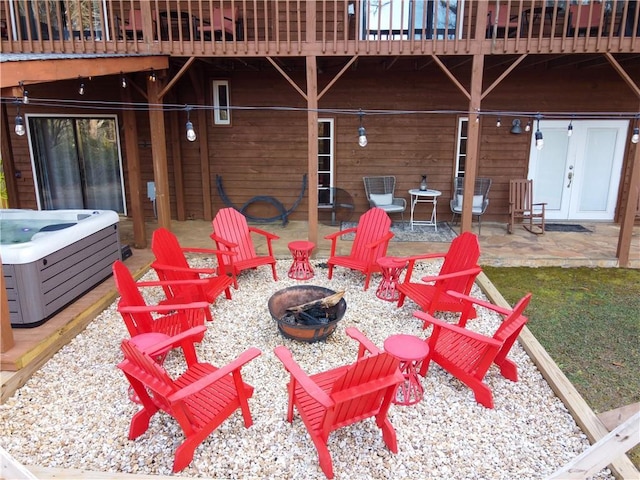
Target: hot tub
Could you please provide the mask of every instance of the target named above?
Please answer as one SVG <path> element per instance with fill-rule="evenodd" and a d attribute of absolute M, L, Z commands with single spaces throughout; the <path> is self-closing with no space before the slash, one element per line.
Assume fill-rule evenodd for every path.
<path fill-rule="evenodd" d="M 15 327 L 34 327 L 43 323 L 54 314 L 110 275 L 113 262 L 121 258 L 118 224 L 119 218 L 116 212 L 105 210 L 55 210 L 47 211 L 0 209 L 0 253 L 9 306 L 11 325 Z"/>

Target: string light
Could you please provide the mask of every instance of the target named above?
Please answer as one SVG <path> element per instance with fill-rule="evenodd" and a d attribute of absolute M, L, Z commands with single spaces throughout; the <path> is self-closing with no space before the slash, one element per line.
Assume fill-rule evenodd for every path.
<path fill-rule="evenodd" d="M 540 130 L 539 124 L 542 117 L 542 115 L 538 114 L 537 116 L 536 114 L 537 124 L 537 129 L 535 133 L 536 146 L 537 150 L 542 150 L 544 146 L 543 134 Z"/>
<path fill-rule="evenodd" d="M 364 113 L 360 109 L 359 113 L 359 117 L 360 123 L 358 130 L 358 140 L 359 146 L 363 148 L 367 146 L 368 142 L 365 129 L 362 122 Z"/>
<path fill-rule="evenodd" d="M 525 127 L 525 131 L 528 132 L 531 130 L 531 122 L 532 121 L 528 120 L 526 125 Z"/>
<path fill-rule="evenodd" d="M 502 118 L 498 117 L 496 123 L 496 127 L 499 127 L 497 128 L 501 127 L 501 119 Z"/>
<path fill-rule="evenodd" d="M 192 123 L 190 120 L 190 112 L 192 108 L 192 107 L 187 106 L 186 109 L 187 113 L 186 132 L 186 136 L 188 141 L 193 142 L 195 141 L 197 137 Z"/>
<path fill-rule="evenodd" d="M 19 104 L 17 110 L 17 115 L 15 118 L 15 130 L 14 128 L 15 133 L 19 136 L 23 136 L 26 132 L 23 118 L 21 114 L 20 113 L 20 109 Z"/>
<path fill-rule="evenodd" d="M 151 73 L 149 75 L 149 80 L 152 82 L 156 82 L 157 78 L 157 76 L 154 70 L 151 70 Z"/>
<path fill-rule="evenodd" d="M 121 75 L 121 86 L 123 89 L 127 87 L 127 83 L 126 78 L 122 72 Z"/>
<path fill-rule="evenodd" d="M 85 91 L 85 87 L 84 83 L 81 82 L 80 86 L 78 90 L 79 95 L 84 95 Z"/>
<path fill-rule="evenodd" d="M 28 104 L 29 102 L 28 91 L 24 89 L 24 86 L 22 81 L 20 82 L 19 83 L 20 88 L 21 86 L 23 92 L 22 99 L 22 103 L 24 104 Z"/>
<path fill-rule="evenodd" d="M 631 142 L 634 144 L 638 144 L 638 143 L 640 140 L 640 129 L 637 125 L 633 130 L 633 134 L 631 138 Z"/>
<path fill-rule="evenodd" d="M 572 136 L 573 131 L 572 120 L 571 120 L 568 126 L 567 131 L 567 136 L 570 137 Z"/>

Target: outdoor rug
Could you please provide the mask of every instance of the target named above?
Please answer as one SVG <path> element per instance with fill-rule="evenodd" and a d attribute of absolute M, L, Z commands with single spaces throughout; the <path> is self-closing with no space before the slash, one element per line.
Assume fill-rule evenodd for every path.
<path fill-rule="evenodd" d="M 577 224 L 567 224 L 551 223 L 550 225 L 548 222 L 545 226 L 545 231 L 548 232 L 591 232 L 593 231 L 581 225 Z"/>
<path fill-rule="evenodd" d="M 438 222 L 436 233 L 433 226 L 419 225 L 414 225 L 413 231 L 409 222 L 401 222 L 397 221 L 392 223 L 391 230 L 395 236 L 390 240 L 393 242 L 450 242 L 458 235 L 451 227 L 448 222 Z M 350 228 L 357 226 L 357 222 L 341 222 L 341 231 Z M 354 234 L 351 233 L 340 237 L 345 240 L 353 240 Z"/>

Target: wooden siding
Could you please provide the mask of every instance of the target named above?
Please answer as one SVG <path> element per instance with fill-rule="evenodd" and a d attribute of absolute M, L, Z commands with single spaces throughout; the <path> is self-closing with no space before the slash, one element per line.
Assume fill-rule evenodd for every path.
<path fill-rule="evenodd" d="M 24 12 L 24 2 L 16 0 L 1 0 L 0 16 L 3 20 L 0 48 L 1 53 L 77 53 L 106 54 L 131 53 L 201 56 L 305 55 L 309 54 L 342 55 L 410 55 L 431 53 L 457 55 L 479 52 L 490 54 L 507 53 L 639 52 L 640 42 L 637 28 L 639 12 L 629 7 L 636 4 L 627 0 L 611 0 L 598 15 L 591 13 L 593 3 L 580 5 L 572 18 L 565 9 L 566 1 L 510 0 L 499 2 L 502 9 L 508 9 L 517 26 L 515 30 L 487 28 L 487 10 L 489 3 L 485 0 L 457 1 L 462 6 L 457 25 L 438 30 L 438 35 L 433 36 L 429 27 L 410 28 L 407 19 L 397 35 L 390 34 L 389 26 L 382 23 L 368 26 L 367 35 L 363 35 L 363 21 L 369 10 L 363 0 L 313 0 L 302 1 L 280 0 L 108 0 L 106 10 L 82 11 L 82 2 L 75 0 L 42 0 L 32 3 L 28 13 Z M 237 8 L 241 20 L 233 34 L 217 36 L 201 35 L 199 26 L 210 22 L 216 8 Z M 127 33 L 123 30 L 132 9 L 142 11 L 142 30 Z M 586 20 L 584 29 L 570 29 L 570 18 Z M 392 0 L 394 6 L 409 11 L 410 0 Z M 21 13 L 14 22 L 9 14 L 12 10 Z M 443 0 L 447 7 L 455 9 L 453 0 Z M 184 18 L 182 22 L 170 22 L 171 18 Z M 349 14 L 348 5 L 354 6 L 353 15 Z M 309 29 L 309 20 L 315 27 Z"/>
<path fill-rule="evenodd" d="M 448 220 L 454 163 L 457 122 L 468 108 L 468 101 L 436 65 L 427 65 L 427 58 L 418 57 L 397 62 L 388 70 L 384 57 L 361 61 L 343 75 L 321 99 L 319 117 L 335 119 L 335 185 L 350 192 L 355 200 L 356 215 L 367 209 L 362 180 L 363 175 L 392 174 L 397 176 L 397 194 L 408 199 L 408 189 L 417 187 L 422 174 L 428 174 L 429 186 L 444 192 L 437 205 L 440 218 Z M 290 208 L 299 196 L 303 176 L 307 171 L 307 123 L 306 102 L 277 71 L 265 63 L 258 69 L 235 64 L 234 68 L 221 61 L 204 65 L 199 88 L 208 94 L 199 100 L 188 75 L 175 84 L 175 105 L 211 104 L 211 80 L 228 79 L 232 105 L 257 108 L 232 110 L 232 126 L 214 126 L 212 111 L 206 114 L 208 138 L 199 134 L 204 130 L 191 115 L 199 139 L 192 143 L 186 140 L 183 129 L 187 112 L 178 112 L 177 129 L 173 130 L 167 116 L 166 128 L 171 214 L 174 219 L 177 212 L 174 158 L 171 146 L 177 145 L 181 155 L 186 218 L 204 219 L 200 142 L 208 142 L 212 213 L 224 206 L 216 188 L 216 175 L 222 176 L 226 193 L 235 205 L 241 206 L 257 195 L 271 195 Z M 633 93 L 612 68 L 607 65 L 580 71 L 568 61 L 569 67 L 544 68 L 533 58 L 530 65 L 522 64 L 483 100 L 483 111 L 625 112 L 635 103 Z M 526 117 L 502 117 L 502 127 L 496 127 L 497 116 L 487 113 L 480 120 L 480 151 L 478 176 L 492 177 L 491 203 L 484 218 L 488 221 L 506 221 L 509 179 L 527 176 L 531 132 L 515 135 L 509 134 L 511 119 L 518 118 L 526 125 Z M 18 185 L 21 208 L 36 208 L 27 138 L 11 135 L 15 168 L 22 172 Z M 153 181 L 148 112 L 136 112 L 143 201 L 146 219 L 153 218 L 153 204 L 146 198 L 146 181 Z M 118 100 L 120 94 L 119 75 L 94 78 L 87 86 L 87 99 Z M 30 94 L 35 98 L 76 98 L 77 80 L 30 86 Z M 363 116 L 369 142 L 365 149 L 357 145 L 358 115 L 321 110 L 349 110 L 355 113 L 361 108 L 366 111 L 395 110 L 406 113 Z M 70 113 L 62 104 L 58 107 L 28 105 L 27 113 Z M 267 217 L 278 213 L 267 204 L 255 203 L 247 213 Z M 287 69 L 292 80 L 304 85 L 304 66 L 291 63 Z M 330 80 L 339 66 L 327 64 L 319 79 L 320 88 Z M 467 61 L 453 70 L 461 81 L 469 78 L 471 65 Z M 307 220 L 307 197 L 289 219 Z M 628 146 L 621 186 L 627 185 L 631 159 Z M 125 156 L 125 182 L 128 205 L 131 190 L 126 169 L 128 161 Z M 7 106 L 10 122 L 16 116 L 15 104 Z M 630 75 L 640 79 L 640 67 L 629 68 Z M 453 113 L 428 114 L 408 112 L 446 110 Z M 281 110 L 283 106 L 294 107 L 300 111 Z M 144 101 L 137 91 L 133 101 Z"/>

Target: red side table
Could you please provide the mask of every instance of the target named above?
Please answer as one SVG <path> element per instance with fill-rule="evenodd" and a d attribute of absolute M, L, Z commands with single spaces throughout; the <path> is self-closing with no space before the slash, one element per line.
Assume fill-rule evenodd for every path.
<path fill-rule="evenodd" d="M 306 280 L 311 278 L 315 275 L 309 261 L 310 252 L 316 247 L 314 243 L 309 241 L 299 240 L 297 241 L 293 241 L 288 244 L 288 247 L 293 257 L 293 262 L 288 272 L 288 276 L 293 279 L 302 280 Z"/>
<path fill-rule="evenodd" d="M 418 337 L 412 335 L 400 334 L 389 336 L 384 342 L 384 350 L 400 360 L 400 369 L 405 378 L 405 382 L 399 385 L 395 395 L 394 403 L 400 405 L 412 405 L 418 403 L 423 398 L 423 388 L 418 377 L 418 365 L 429 355 L 429 348 L 426 342 Z"/>
<path fill-rule="evenodd" d="M 376 294 L 377 297 L 383 300 L 392 302 L 397 301 L 399 297 L 399 293 L 396 288 L 400 275 L 408 263 L 406 259 L 391 257 L 382 257 L 377 260 L 377 262 L 381 269 L 382 279 L 377 289 Z"/>
<path fill-rule="evenodd" d="M 154 346 L 163 341 L 170 338 L 167 334 L 154 332 L 144 333 L 132 337 L 130 341 L 140 350 L 143 351 L 151 350 Z M 168 347 L 157 354 L 154 359 L 157 363 L 161 365 L 163 364 L 167 354 L 171 347 Z M 128 393 L 130 400 L 136 403 L 140 403 L 139 397 L 131 386 L 129 386 Z"/>

